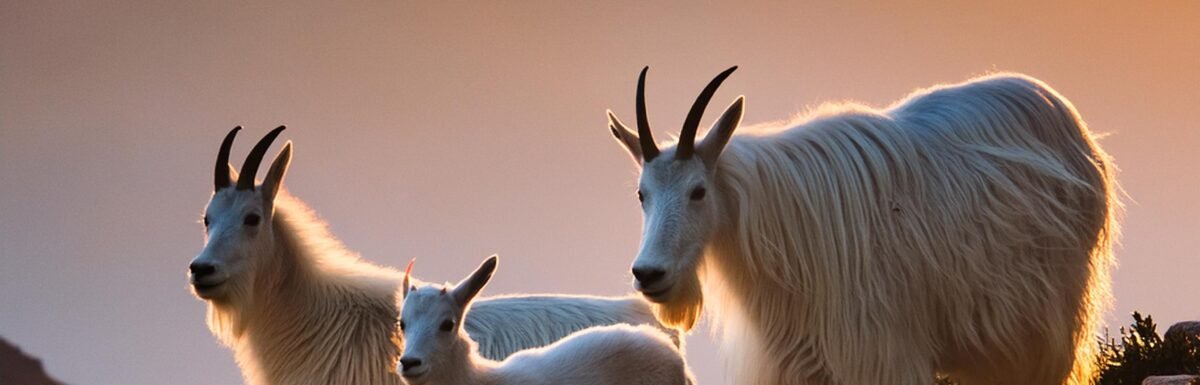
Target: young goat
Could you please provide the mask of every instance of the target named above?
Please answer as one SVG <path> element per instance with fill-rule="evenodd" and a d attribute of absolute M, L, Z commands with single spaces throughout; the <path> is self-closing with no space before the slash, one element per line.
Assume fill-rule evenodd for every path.
<path fill-rule="evenodd" d="M 280 189 L 291 158 L 292 144 L 288 142 L 271 166 L 261 185 L 256 185 L 254 175 L 268 147 L 284 127 L 272 131 L 254 147 L 243 166 L 240 179 L 228 162 L 230 148 L 238 128 L 227 134 L 216 161 L 215 190 L 205 213 L 206 245 L 190 265 L 192 287 L 196 295 L 208 303 L 208 325 L 212 332 L 233 349 L 247 384 L 400 384 L 400 378 L 393 370 L 404 343 L 395 332 L 396 289 L 405 275 L 367 262 L 345 248 L 304 204 Z M 500 359 L 515 351 L 551 343 L 575 331 L 593 326 L 620 323 L 656 323 L 646 303 L 634 297 L 610 298 L 575 296 L 523 296 L 480 300 L 474 316 L 466 320 L 466 330 L 480 341 L 486 356 Z"/>
<path fill-rule="evenodd" d="M 497 265 L 497 256 L 491 256 L 464 281 L 452 287 L 448 284 L 414 286 L 406 279 L 402 288 L 403 298 L 402 315 L 399 326 L 408 344 L 397 370 L 409 385 L 500 385 L 575 384 L 580 385 L 603 384 L 647 385 L 654 384 L 690 384 L 694 382 L 681 353 L 666 334 L 650 326 L 616 325 L 590 328 L 575 333 L 549 346 L 517 352 L 504 361 L 498 362 L 480 356 L 475 342 L 460 327 L 472 304 L 472 300 L 489 281 Z"/>

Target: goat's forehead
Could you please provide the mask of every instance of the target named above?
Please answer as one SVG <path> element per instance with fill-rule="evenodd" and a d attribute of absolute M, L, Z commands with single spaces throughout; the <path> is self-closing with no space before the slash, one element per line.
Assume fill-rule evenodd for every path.
<path fill-rule="evenodd" d="M 250 206 L 257 205 L 261 205 L 261 200 L 257 199 L 257 195 L 255 191 L 241 190 L 236 190 L 231 188 L 227 188 L 217 192 L 213 195 L 206 209 L 206 213 L 215 214 L 226 212 L 238 212 Z"/>
<path fill-rule="evenodd" d="M 641 174 L 640 183 L 641 187 L 656 188 L 665 188 L 676 185 L 689 187 L 693 184 L 706 178 L 707 172 L 703 163 L 696 158 L 681 161 L 674 158 L 673 154 L 664 153 L 644 166 Z"/>
<path fill-rule="evenodd" d="M 404 301 L 403 313 L 405 317 L 420 315 L 436 315 L 440 312 L 449 312 L 455 307 L 453 298 L 450 294 L 450 288 L 446 286 L 421 286 L 407 294 Z"/>

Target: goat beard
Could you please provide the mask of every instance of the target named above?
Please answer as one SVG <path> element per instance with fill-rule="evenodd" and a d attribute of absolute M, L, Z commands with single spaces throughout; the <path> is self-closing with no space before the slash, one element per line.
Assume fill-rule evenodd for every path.
<path fill-rule="evenodd" d="M 254 316 L 250 312 L 256 309 L 256 305 L 253 301 L 251 290 L 246 283 L 240 280 L 234 279 L 225 283 L 225 295 L 221 298 L 207 300 L 207 307 L 206 322 L 211 333 L 227 346 L 235 347 L 248 327 L 248 320 Z"/>
<path fill-rule="evenodd" d="M 689 331 L 694 328 L 702 313 L 703 307 L 703 294 L 700 275 L 696 273 L 691 274 L 684 274 L 676 284 L 670 300 L 664 303 L 656 303 L 651 307 L 657 319 L 665 326 L 676 330 Z"/>

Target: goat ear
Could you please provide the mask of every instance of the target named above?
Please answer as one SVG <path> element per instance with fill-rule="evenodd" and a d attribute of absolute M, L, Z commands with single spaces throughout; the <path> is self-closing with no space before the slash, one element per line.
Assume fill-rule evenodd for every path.
<path fill-rule="evenodd" d="M 498 255 L 492 255 L 487 259 L 468 277 L 462 281 L 455 287 L 453 295 L 458 303 L 464 306 L 470 302 L 483 288 L 490 280 L 497 267 L 498 259 Z"/>
<path fill-rule="evenodd" d="M 615 138 L 627 151 L 633 159 L 635 163 L 639 166 L 643 164 L 643 157 L 638 135 L 629 129 L 619 120 L 611 110 L 607 110 L 608 121 L 608 125 L 611 133 Z"/>
<path fill-rule="evenodd" d="M 288 141 L 273 162 L 262 184 L 263 199 L 267 202 L 272 202 L 283 182 L 286 172 L 291 161 L 292 151 L 292 142 Z"/>
<path fill-rule="evenodd" d="M 696 151 L 704 163 L 711 168 L 715 165 L 719 156 L 731 138 L 734 132 L 739 126 L 743 116 L 745 96 L 739 96 L 725 111 L 715 123 L 705 137 L 696 147 Z"/>
<path fill-rule="evenodd" d="M 238 171 L 234 166 L 232 163 L 228 163 L 229 174 L 230 176 L 231 185 L 236 185 L 239 175 Z"/>
<path fill-rule="evenodd" d="M 415 261 L 414 257 L 408 264 L 405 270 L 404 278 L 403 279 L 401 293 L 402 291 L 402 298 L 406 298 L 408 293 L 412 289 L 411 278 L 411 272 Z"/>

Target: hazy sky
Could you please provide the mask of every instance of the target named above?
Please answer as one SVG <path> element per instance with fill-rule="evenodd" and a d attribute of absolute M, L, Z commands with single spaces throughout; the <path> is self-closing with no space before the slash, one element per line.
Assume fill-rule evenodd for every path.
<path fill-rule="evenodd" d="M 648 101 L 659 137 L 676 130 L 695 95 L 714 74 L 733 64 L 741 66 L 713 99 L 717 110 L 741 93 L 747 95 L 746 123 L 783 119 L 823 101 L 856 100 L 882 106 L 918 88 L 998 70 L 1020 71 L 1043 79 L 1073 101 L 1094 130 L 1110 134 L 1101 144 L 1117 159 L 1128 198 L 1112 322 L 1127 323 L 1127 313 L 1137 308 L 1155 315 L 1161 324 L 1200 317 L 1197 250 L 1200 246 L 1200 128 L 1200 0 L 1178 0 L 940 4 L 930 1 L 818 4 L 779 3 L 507 1 L 464 3 L 443 1 L 283 2 L 149 2 L 8 0 L 0 2 L 0 334 L 45 360 L 48 371 L 73 384 L 233 384 L 241 381 L 230 352 L 216 343 L 203 324 L 204 305 L 187 291 L 185 268 L 203 244 L 199 215 L 211 192 L 212 163 L 222 136 L 235 124 L 247 126 L 233 150 L 238 163 L 259 136 L 280 123 L 289 125 L 283 136 L 297 145 L 286 187 L 321 213 L 347 245 L 374 262 L 398 266 L 418 256 L 418 276 L 433 280 L 457 279 L 492 252 L 504 261 L 487 293 L 542 292 L 621 294 L 630 291 L 628 267 L 640 239 L 640 212 L 633 193 L 637 170 L 606 130 L 605 107 L 632 122 L 636 75 L 649 64 Z M 690 337 L 689 360 L 703 384 L 728 384 L 705 332 Z"/>

